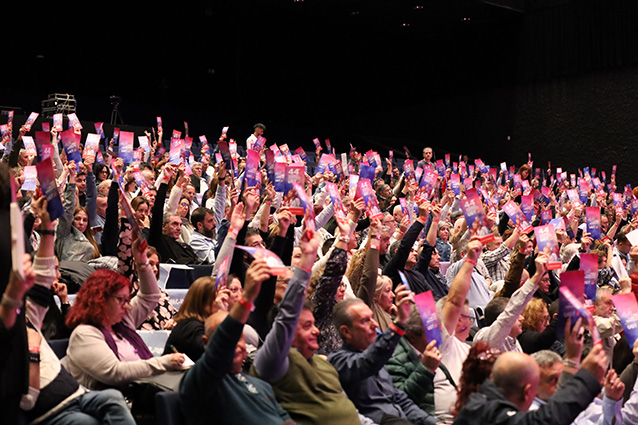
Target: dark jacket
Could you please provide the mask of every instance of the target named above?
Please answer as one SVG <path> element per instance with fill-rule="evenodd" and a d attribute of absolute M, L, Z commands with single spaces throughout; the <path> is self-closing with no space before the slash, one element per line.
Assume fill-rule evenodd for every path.
<path fill-rule="evenodd" d="M 537 410 L 528 412 L 521 412 L 514 404 L 507 400 L 490 380 L 485 381 L 478 392 L 472 394 L 465 406 L 461 410 L 454 421 L 455 425 L 487 424 L 496 425 L 541 425 L 545 424 L 552 425 L 571 424 L 574 420 L 591 402 L 601 390 L 600 382 L 588 371 L 582 369 L 552 396 L 548 402 Z"/>
<path fill-rule="evenodd" d="M 434 416 L 434 385 L 433 383 L 434 373 L 422 364 L 418 355 L 404 336 L 397 345 L 392 356 L 386 365 L 386 367 L 391 376 L 395 386 L 406 393 L 421 409 Z"/>

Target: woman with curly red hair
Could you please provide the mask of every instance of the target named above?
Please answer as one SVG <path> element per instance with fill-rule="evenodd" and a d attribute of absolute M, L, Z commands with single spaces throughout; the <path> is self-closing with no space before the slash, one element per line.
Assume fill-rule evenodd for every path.
<path fill-rule="evenodd" d="M 72 329 L 67 355 L 63 360 L 64 366 L 81 384 L 91 389 L 122 386 L 138 378 L 144 378 L 181 368 L 184 358 L 182 354 L 170 354 L 155 358 L 135 330 L 146 318 L 158 302 L 159 296 L 159 288 L 145 251 L 140 249 L 140 240 L 134 240 L 132 250 L 136 269 L 139 276 L 140 290 L 134 298 L 130 298 L 130 280 L 110 270 L 98 270 L 88 278 L 78 293 L 74 304 L 67 317 L 67 326 Z"/>
<path fill-rule="evenodd" d="M 483 341 L 478 341 L 471 348 L 466 359 L 463 364 L 460 382 L 457 388 L 458 397 L 453 411 L 455 417 L 467 402 L 472 394 L 478 391 L 485 380 L 490 377 L 493 365 L 501 352 L 498 348 L 490 348 L 489 344 Z"/>

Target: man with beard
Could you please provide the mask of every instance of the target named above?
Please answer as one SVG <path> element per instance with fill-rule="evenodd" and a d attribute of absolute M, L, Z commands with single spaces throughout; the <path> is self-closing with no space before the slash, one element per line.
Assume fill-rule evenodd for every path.
<path fill-rule="evenodd" d="M 206 261 L 212 265 L 215 261 L 215 250 L 216 244 L 215 233 L 215 218 L 214 211 L 208 208 L 202 207 L 198 207 L 191 213 L 191 222 L 195 230 L 191 236 L 190 244 L 194 251 L 200 261 Z"/>

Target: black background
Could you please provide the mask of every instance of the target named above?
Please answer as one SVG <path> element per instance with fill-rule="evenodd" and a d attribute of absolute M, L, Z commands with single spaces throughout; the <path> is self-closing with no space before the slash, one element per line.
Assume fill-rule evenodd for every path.
<path fill-rule="evenodd" d="M 351 142 L 362 151 L 396 149 L 399 157 L 404 144 L 417 156 L 424 145 L 434 146 L 436 155 L 465 153 L 496 166 L 502 161 L 521 164 L 531 151 L 536 166 L 546 167 L 548 161 L 572 172 L 585 165 L 609 171 L 617 163 L 620 184 L 634 181 L 633 151 L 638 130 L 635 114 L 637 100 L 638 8 L 635 1 L 502 1 L 520 11 L 471 0 L 400 1 L 392 0 L 221 1 L 139 4 L 128 3 L 27 5 L 6 5 L 7 19 L 0 96 L 0 104 L 37 112 L 48 93 L 70 93 L 76 95 L 78 116 L 84 121 L 110 121 L 109 95 L 121 95 L 120 113 L 126 125 L 153 126 L 157 115 L 163 116 L 165 130 L 183 130 L 183 121 L 189 122 L 191 136 L 206 134 L 210 142 L 217 138 L 222 126 L 230 126 L 229 136 L 243 142 L 256 122 L 266 123 L 268 141 L 311 150 L 313 137 L 329 138 L 338 151 L 345 151 Z"/>

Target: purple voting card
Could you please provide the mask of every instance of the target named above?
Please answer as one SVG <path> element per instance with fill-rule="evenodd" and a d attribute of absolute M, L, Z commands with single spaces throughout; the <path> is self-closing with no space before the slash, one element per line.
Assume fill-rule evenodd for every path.
<path fill-rule="evenodd" d="M 549 222 L 553 219 L 553 215 L 552 210 L 548 210 L 542 210 L 540 216 L 541 221 L 541 225 L 545 225 L 551 223 Z"/>
<path fill-rule="evenodd" d="M 103 129 L 103 122 L 95 122 L 94 125 L 96 133 L 98 134 L 100 139 L 105 138 L 105 135 Z"/>
<path fill-rule="evenodd" d="M 261 184 L 261 174 L 259 169 L 260 161 L 259 155 L 256 151 L 249 149 L 247 152 L 245 171 L 246 187 L 253 187 L 260 188 Z"/>
<path fill-rule="evenodd" d="M 27 154 L 28 155 L 36 156 L 37 152 L 35 144 L 33 137 L 24 135 L 22 139 L 23 141 L 24 147 Z"/>
<path fill-rule="evenodd" d="M 612 298 L 618 315 L 620 319 L 628 341 L 629 347 L 633 347 L 638 336 L 638 303 L 633 293 L 628 293 L 622 294 L 613 295 Z"/>
<path fill-rule="evenodd" d="M 134 178 L 143 195 L 146 196 L 150 194 L 150 190 L 144 177 L 139 169 L 136 169 L 133 173 Z"/>
<path fill-rule="evenodd" d="M 630 204 L 631 212 L 632 216 L 635 216 L 637 211 L 638 211 L 638 199 L 632 199 Z"/>
<path fill-rule="evenodd" d="M 380 208 L 376 196 L 376 194 L 373 189 L 370 180 L 366 179 L 360 179 L 358 183 L 358 188 L 364 200 L 364 201 L 368 215 L 371 220 L 376 219 L 380 219 L 384 216 Z"/>
<path fill-rule="evenodd" d="M 120 131 L 120 137 L 118 154 L 119 158 L 121 158 L 125 164 L 129 164 L 133 162 L 133 151 L 134 137 L 134 133 L 125 131 Z"/>
<path fill-rule="evenodd" d="M 306 153 L 303 148 L 299 147 L 295 150 L 295 152 L 303 161 L 307 163 L 308 162 L 308 158 Z"/>
<path fill-rule="evenodd" d="M 416 201 L 419 203 L 423 202 L 424 200 L 428 200 L 432 199 L 436 186 L 438 179 L 438 174 L 434 171 L 428 168 L 423 171 L 423 175 L 420 182 L 419 187 L 415 196 Z"/>
<path fill-rule="evenodd" d="M 47 122 L 43 122 L 42 125 L 42 131 L 46 132 L 50 132 L 50 123 Z"/>
<path fill-rule="evenodd" d="M 220 263 L 217 272 L 215 284 L 215 288 L 216 292 L 219 289 L 227 286 L 227 279 L 230 266 L 230 255 L 227 255 Z"/>
<path fill-rule="evenodd" d="M 601 240 L 600 207 L 586 207 L 586 225 L 587 231 L 594 240 Z"/>
<path fill-rule="evenodd" d="M 331 144 L 329 139 L 325 139 L 325 143 L 327 148 L 327 151 L 332 151 L 332 149 Z"/>
<path fill-rule="evenodd" d="M 36 166 L 25 166 L 23 173 L 24 178 L 24 182 L 20 190 L 31 191 L 35 191 L 37 184 L 37 171 Z"/>
<path fill-rule="evenodd" d="M 436 341 L 436 346 L 441 346 L 442 342 L 443 342 L 440 324 L 438 318 L 435 302 L 431 291 L 427 291 L 414 296 L 414 300 L 422 320 L 427 342 Z"/>
<path fill-rule="evenodd" d="M 231 154 L 228 143 L 224 141 L 218 141 L 218 147 L 227 170 L 232 171 L 233 169 L 233 163 Z"/>
<path fill-rule="evenodd" d="M 82 161 L 81 154 L 80 154 L 76 140 L 76 135 L 73 129 L 69 129 L 61 133 L 61 139 L 64 150 L 68 161 L 74 161 L 79 169 L 79 165 Z"/>
<path fill-rule="evenodd" d="M 59 193 L 53 166 L 52 158 L 46 158 L 46 159 L 37 164 L 36 166 L 38 178 L 43 195 L 47 200 L 47 210 L 49 213 L 51 221 L 55 220 L 64 214 L 64 208 Z"/>
<path fill-rule="evenodd" d="M 286 193 L 293 189 L 293 184 L 296 183 L 302 187 L 304 186 L 305 174 L 305 167 L 303 163 L 293 163 L 286 166 L 285 170 L 284 191 Z"/>
<path fill-rule="evenodd" d="M 612 194 L 613 198 L 613 201 L 615 209 L 617 215 L 623 215 L 623 195 L 619 193 L 614 193 Z"/>
<path fill-rule="evenodd" d="M 304 187 L 296 182 L 292 182 L 293 189 L 301 203 L 303 209 L 304 215 L 304 222 L 306 228 L 312 230 L 316 230 L 316 224 L 315 219 L 314 206 L 311 198 L 306 191 Z"/>
<path fill-rule="evenodd" d="M 40 160 L 41 161 L 47 158 L 53 158 L 54 156 L 54 147 L 53 145 L 49 143 L 49 144 L 42 145 L 41 149 Z"/>
<path fill-rule="evenodd" d="M 373 151 L 371 150 L 369 150 L 369 151 L 365 153 L 365 155 L 368 160 L 369 165 L 374 168 L 376 169 L 377 165 L 376 159 Z"/>
<path fill-rule="evenodd" d="M 286 163 L 275 162 L 274 167 L 274 180 L 273 184 L 274 184 L 275 191 L 280 192 L 287 193 L 286 188 L 285 182 L 286 174 Z"/>
<path fill-rule="evenodd" d="M 361 181 L 362 180 L 366 179 L 373 183 L 375 176 L 376 172 L 374 167 L 370 165 L 361 164 L 360 169 L 359 176 Z"/>
<path fill-rule="evenodd" d="M 586 180 L 582 179 L 580 180 L 579 189 L 579 199 L 581 203 L 586 204 L 588 199 L 589 191 L 589 185 Z"/>
<path fill-rule="evenodd" d="M 270 274 L 275 276 L 285 273 L 286 267 L 278 256 L 269 250 L 263 248 L 251 247 L 246 246 L 236 245 L 236 248 L 242 249 L 248 253 L 256 259 L 262 259 L 266 262 L 270 269 Z"/>
<path fill-rule="evenodd" d="M 2 145 L 3 145 L 10 141 L 11 137 L 8 125 L 7 124 L 4 124 L 0 125 L 0 132 L 2 139 Z"/>
<path fill-rule="evenodd" d="M 472 236 L 478 236 L 482 244 L 488 243 L 494 240 L 494 236 L 491 230 L 487 225 L 485 217 L 483 204 L 478 196 L 472 196 L 460 201 L 460 206 L 462 210 L 469 229 L 470 229 Z"/>
<path fill-rule="evenodd" d="M 86 159 L 87 158 L 91 160 L 91 162 L 94 161 L 98 150 L 99 150 L 99 146 L 100 136 L 97 134 L 92 134 L 88 134 L 86 139 L 82 157 Z"/>
<path fill-rule="evenodd" d="M 411 183 L 415 178 L 413 161 L 408 159 L 404 161 L 404 171 L 407 183 Z"/>
<path fill-rule="evenodd" d="M 450 168 L 450 154 L 445 154 L 444 158 L 445 160 L 446 167 Z"/>
<path fill-rule="evenodd" d="M 332 160 L 331 155 L 327 154 L 322 154 L 317 165 L 315 169 L 315 174 L 324 174 L 328 168 L 328 164 L 332 162 Z"/>
<path fill-rule="evenodd" d="M 598 254 L 588 254 L 584 253 L 580 255 L 580 263 L 579 270 L 584 271 L 584 294 L 587 300 L 595 301 L 597 287 L 598 275 Z"/>
<path fill-rule="evenodd" d="M 35 112 L 31 112 L 24 125 L 27 131 L 30 131 L 32 126 L 36 120 L 38 118 L 39 114 Z"/>
<path fill-rule="evenodd" d="M 182 160 L 182 152 L 184 149 L 184 139 L 173 139 L 171 142 L 169 154 L 169 162 L 177 165 L 181 164 Z"/>
<path fill-rule="evenodd" d="M 560 288 L 567 288 L 574 297 L 579 300 L 582 300 L 584 296 L 584 271 L 580 270 L 575 271 L 568 271 L 561 273 Z M 571 318 L 572 328 L 581 314 L 574 308 L 572 304 L 567 301 L 563 293 L 559 292 L 559 311 L 557 327 L 557 336 L 560 338 L 564 338 L 564 331 L 568 318 Z"/>
<path fill-rule="evenodd" d="M 580 299 L 575 297 L 567 287 L 561 287 L 559 291 L 560 292 L 559 297 L 562 296 L 567 305 L 571 307 L 575 311 L 584 319 L 583 322 L 587 324 L 592 336 L 592 340 L 594 345 L 602 343 L 600 335 L 596 324 L 593 318 L 591 311 L 583 305 L 583 303 Z M 572 321 L 577 320 L 576 316 Z"/>
<path fill-rule="evenodd" d="M 63 131 L 63 113 L 53 114 L 53 130 L 59 132 Z"/>
<path fill-rule="evenodd" d="M 345 224 L 349 221 L 341 199 L 340 191 L 335 183 L 327 181 L 325 182 L 326 188 L 334 207 L 334 212 L 335 218 L 339 223 Z"/>
<path fill-rule="evenodd" d="M 158 132 L 163 132 L 162 118 L 159 116 L 157 116 L 156 119 L 157 126 Z"/>
<path fill-rule="evenodd" d="M 349 195 L 351 199 L 355 199 L 355 196 L 357 191 L 359 179 L 359 176 L 355 174 L 350 174 L 349 177 Z"/>
<path fill-rule="evenodd" d="M 531 225 L 525 218 L 521 210 L 514 200 L 512 200 L 503 205 L 503 209 L 518 229 L 521 234 L 526 234 L 532 231 L 533 229 Z"/>
<path fill-rule="evenodd" d="M 78 131 L 82 130 L 82 126 L 76 114 L 75 113 L 71 113 L 66 116 L 69 120 L 69 125 L 73 130 Z"/>
<path fill-rule="evenodd" d="M 456 196 L 460 196 L 461 192 L 460 183 L 460 175 L 456 173 L 452 173 L 450 177 L 450 188 Z"/>
<path fill-rule="evenodd" d="M 536 239 L 539 252 L 547 254 L 548 260 L 548 270 L 561 269 L 561 261 L 559 251 L 559 247 L 556 236 L 555 230 L 553 225 L 549 224 L 542 226 L 534 227 L 534 232 Z"/>
<path fill-rule="evenodd" d="M 267 176 L 270 182 L 274 184 L 275 180 L 275 165 L 274 154 L 275 153 L 270 150 L 266 150 L 265 152 L 266 164 L 266 168 Z"/>
<path fill-rule="evenodd" d="M 528 222 L 532 222 L 532 218 L 534 214 L 534 203 L 532 195 L 521 195 L 521 203 L 520 208 L 523 215 Z"/>
<path fill-rule="evenodd" d="M 320 140 L 318 138 L 314 138 L 313 141 L 313 142 L 315 146 L 316 150 L 320 151 L 324 148 L 321 147 Z"/>

